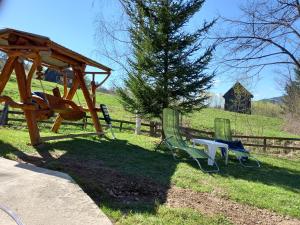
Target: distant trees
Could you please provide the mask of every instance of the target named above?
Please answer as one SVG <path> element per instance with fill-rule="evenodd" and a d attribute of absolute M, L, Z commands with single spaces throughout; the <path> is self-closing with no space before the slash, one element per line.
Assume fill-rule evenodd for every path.
<path fill-rule="evenodd" d="M 254 75 L 259 73 L 266 67 L 272 65 L 282 65 L 286 67 L 290 66 L 300 68 L 300 50 L 300 26 L 299 22 L 300 12 L 300 7 L 299 0 L 247 0 L 241 8 L 242 14 L 239 18 L 235 19 L 231 18 L 222 18 L 224 23 L 231 28 L 225 32 L 220 32 L 218 36 L 219 43 L 228 50 L 222 63 L 236 69 L 242 69 Z"/>
<path fill-rule="evenodd" d="M 129 67 L 126 80 L 124 80 L 125 86 L 116 90 L 125 109 L 131 112 L 138 112 L 144 115 L 161 118 L 163 108 L 170 107 L 175 107 L 184 112 L 188 112 L 194 109 L 199 109 L 203 107 L 207 98 L 206 91 L 211 87 L 214 75 L 206 71 L 214 50 L 214 46 L 205 43 L 205 37 L 207 33 L 216 21 L 205 22 L 194 32 L 188 33 L 184 28 L 194 14 L 200 10 L 204 2 L 203 0 L 189 0 L 185 1 L 169 0 L 159 0 L 155 1 L 149 0 L 120 0 L 131 23 L 129 31 L 133 53 L 132 57 L 128 59 Z"/>
<path fill-rule="evenodd" d="M 289 78 L 289 79 L 286 84 L 285 89 L 285 94 L 283 98 L 284 107 L 284 111 L 289 113 L 300 118 L 300 71 L 298 68 L 296 71 L 295 69 L 295 74 L 294 78 Z"/>
<path fill-rule="evenodd" d="M 300 133 L 299 129 L 300 121 L 300 69 L 296 69 L 294 78 L 289 78 L 287 81 L 285 88 L 285 94 L 283 98 L 283 108 L 285 115 L 286 124 L 285 128 L 289 131 L 295 133 Z"/>

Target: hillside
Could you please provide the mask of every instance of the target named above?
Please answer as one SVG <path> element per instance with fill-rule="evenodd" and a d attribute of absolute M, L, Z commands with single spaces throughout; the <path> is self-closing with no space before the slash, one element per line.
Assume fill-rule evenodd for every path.
<path fill-rule="evenodd" d="M 232 127 L 236 133 L 250 135 L 279 136 L 296 136 L 280 130 L 284 121 L 278 117 L 272 117 L 257 115 L 245 115 L 224 111 L 220 109 L 207 108 L 197 112 L 184 116 L 183 121 L 185 124 L 193 128 L 199 129 L 203 129 L 212 131 L 214 126 L 214 118 L 226 118 L 231 119 Z M 97 100 L 99 104 L 104 103 L 109 107 L 112 118 L 127 120 L 133 120 L 133 115 L 125 111 L 124 110 L 115 95 L 101 93 L 97 93 Z M 18 101 L 19 99 L 15 76 L 12 76 L 3 94 L 11 96 L 14 100 Z M 50 93 L 53 88 L 57 86 L 63 91 L 61 86 L 53 83 L 43 81 L 43 86 L 46 92 Z M 39 80 L 33 80 L 32 85 L 32 91 L 43 91 Z M 82 105 L 86 105 L 84 99 L 80 90 L 73 100 L 78 103 L 79 101 Z"/>
<path fill-rule="evenodd" d="M 279 96 L 277 97 L 270 98 L 266 99 L 262 99 L 258 101 L 260 102 L 268 102 L 276 104 L 281 104 L 283 100 L 283 96 Z"/>

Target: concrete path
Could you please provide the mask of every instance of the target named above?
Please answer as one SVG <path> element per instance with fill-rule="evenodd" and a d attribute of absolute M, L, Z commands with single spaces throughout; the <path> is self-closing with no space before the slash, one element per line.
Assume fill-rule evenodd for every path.
<path fill-rule="evenodd" d="M 13 211 L 20 217 L 21 221 L 24 225 L 111 225 L 112 223 L 96 205 L 88 195 L 84 193 L 80 187 L 75 183 L 69 175 L 59 172 L 45 169 L 34 166 L 0 158 L 0 205 L 10 208 Z M 16 225 L 16 223 L 6 214 L 0 209 L 0 225 Z"/>

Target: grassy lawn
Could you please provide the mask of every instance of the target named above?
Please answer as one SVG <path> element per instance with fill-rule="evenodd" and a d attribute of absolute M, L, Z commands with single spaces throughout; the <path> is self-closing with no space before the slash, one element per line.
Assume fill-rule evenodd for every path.
<path fill-rule="evenodd" d="M 196 112 L 186 118 L 186 120 L 189 126 L 197 129 L 214 131 L 214 118 L 223 118 L 230 119 L 232 128 L 234 133 L 237 134 L 251 135 L 266 136 L 276 137 L 277 136 L 286 137 L 290 137 L 297 136 L 286 132 L 282 131 L 283 121 L 281 118 L 275 117 L 270 117 L 258 115 L 252 115 L 240 114 L 221 110 L 219 109 L 207 108 L 200 111 L 201 112 Z"/>
<path fill-rule="evenodd" d="M 218 160 L 222 172 L 212 175 L 202 173 L 194 163 L 189 161 L 174 161 L 169 153 L 161 151 L 155 152 L 154 148 L 159 139 L 125 133 L 116 133 L 117 140 L 104 139 L 100 141 L 94 138 L 79 138 L 71 140 L 54 141 L 38 149 L 28 146 L 28 133 L 24 130 L 15 130 L 4 128 L 0 130 L 0 155 L 12 159 L 18 157 L 45 167 L 66 172 L 70 174 L 93 199 L 106 214 L 120 224 L 231 224 L 223 215 L 208 216 L 200 214 L 193 209 L 185 208 L 173 208 L 165 204 L 168 190 L 174 186 L 198 192 L 207 192 L 226 199 L 230 199 L 241 203 L 271 210 L 280 214 L 300 218 L 300 159 L 286 159 L 262 155 L 256 156 L 262 161 L 262 168 L 256 169 L 249 169 L 243 168 L 234 161 L 230 161 L 229 165 L 225 166 L 223 160 Z M 31 155 L 37 152 L 43 157 L 43 161 Z M 50 135 L 44 129 L 42 135 Z M 159 192 L 160 200 L 156 198 Z"/>

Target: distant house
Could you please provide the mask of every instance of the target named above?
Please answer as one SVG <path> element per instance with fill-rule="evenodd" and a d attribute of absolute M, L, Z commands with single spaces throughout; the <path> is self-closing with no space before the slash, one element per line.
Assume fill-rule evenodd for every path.
<path fill-rule="evenodd" d="M 45 71 L 44 80 L 51 82 L 57 83 L 59 84 L 63 84 L 63 74 L 56 70 L 50 69 L 49 68 Z M 70 87 L 72 83 L 73 77 L 73 72 L 71 70 L 67 69 L 63 71 L 67 76 L 68 83 L 68 87 Z"/>
<path fill-rule="evenodd" d="M 236 82 L 233 87 L 228 90 L 223 96 L 225 100 L 224 110 L 228 111 L 236 112 L 240 113 L 251 114 L 251 100 L 253 96 L 243 85 L 238 82 Z"/>

